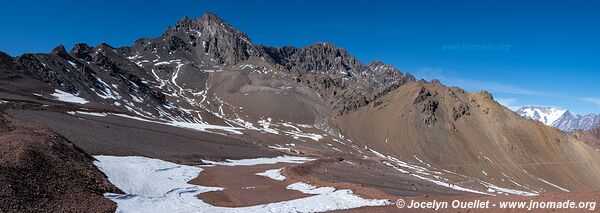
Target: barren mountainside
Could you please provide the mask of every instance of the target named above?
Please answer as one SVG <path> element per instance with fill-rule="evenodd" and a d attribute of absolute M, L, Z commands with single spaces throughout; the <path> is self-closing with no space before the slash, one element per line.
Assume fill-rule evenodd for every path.
<path fill-rule="evenodd" d="M 185 17 L 156 38 L 140 38 L 130 47 L 113 47 L 105 43 L 94 46 L 79 43 L 68 51 L 62 45 L 47 53 L 26 54 L 14 57 L 0 52 L 0 103 L 8 117 L 17 121 L 47 126 L 53 132 L 42 136 L 71 142 L 81 149 L 81 163 L 89 166 L 90 155 L 144 156 L 190 165 L 202 164 L 203 160 L 220 160 L 289 155 L 308 156 L 320 159 L 296 170 L 333 182 L 342 182 L 402 196 L 418 196 L 426 194 L 485 194 L 534 195 L 551 192 L 600 190 L 600 154 L 574 136 L 539 122 L 524 118 L 497 103 L 489 92 L 468 92 L 456 87 L 448 87 L 437 81 L 427 82 L 379 61 L 363 63 L 342 48 L 322 42 L 303 47 L 271 47 L 253 43 L 249 36 L 231 26 L 214 14 L 207 14 L 193 19 Z M 106 192 L 113 189 L 103 185 Z M 102 177 L 94 176 L 102 184 Z"/>
<path fill-rule="evenodd" d="M 336 118 L 336 124 L 344 135 L 369 148 L 405 161 L 417 158 L 446 173 L 459 173 L 470 178 L 458 176 L 453 181 L 462 182 L 475 177 L 481 182 L 475 184 L 495 183 L 502 187 L 527 191 L 582 190 L 596 190 L 600 169 L 596 163 L 599 159 L 597 153 L 585 144 L 556 129 L 531 120 L 524 119 L 515 113 L 495 102 L 490 94 L 485 92 L 469 93 L 457 88 L 449 88 L 439 84 L 409 83 L 379 99 L 373 103 L 354 112 Z M 503 179 L 515 180 L 518 184 L 508 181 L 496 181 Z M 546 180 L 560 187 L 545 183 Z"/>
<path fill-rule="evenodd" d="M 589 144 L 589 145 L 595 147 L 597 151 L 600 147 L 600 125 L 592 129 L 586 131 L 584 130 L 578 130 L 573 132 L 574 137 Z"/>

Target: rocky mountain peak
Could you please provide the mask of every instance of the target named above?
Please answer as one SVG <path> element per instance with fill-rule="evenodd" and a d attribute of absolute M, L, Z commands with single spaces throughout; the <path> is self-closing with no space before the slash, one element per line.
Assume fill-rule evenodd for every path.
<path fill-rule="evenodd" d="M 346 51 L 342 48 L 339 48 L 334 45 L 330 42 L 318 42 L 308 46 L 309 47 L 319 47 L 323 49 L 332 50 L 340 50 L 344 52 Z"/>
<path fill-rule="evenodd" d="M 559 109 L 554 107 L 544 107 L 528 106 L 515 111 L 520 115 L 527 118 L 539 121 L 547 125 L 555 127 L 564 131 L 571 132 L 575 130 L 589 130 L 596 126 L 596 125 L 600 124 L 600 115 L 591 114 L 583 115 L 575 114 L 568 110 Z"/>
<path fill-rule="evenodd" d="M 0 61 L 4 62 L 5 61 L 12 61 L 13 59 L 13 57 L 4 52 L 0 51 Z"/>
<path fill-rule="evenodd" d="M 369 68 L 371 70 L 377 73 L 382 74 L 387 74 L 385 73 L 392 74 L 400 74 L 399 70 L 394 67 L 394 66 L 387 64 L 386 64 L 381 61 L 376 61 L 373 61 L 367 65 Z"/>
<path fill-rule="evenodd" d="M 199 19 L 204 21 L 211 22 L 215 22 L 221 24 L 221 23 L 225 25 L 229 26 L 226 22 L 215 14 L 210 12 L 205 12 Z"/>
<path fill-rule="evenodd" d="M 14 60 L 14 58 L 7 54 L 1 51 L 0 52 L 0 69 L 10 70 L 14 70 L 17 66 L 17 65 Z"/>
<path fill-rule="evenodd" d="M 349 54 L 345 49 L 336 47 L 330 43 L 319 42 L 314 44 L 296 49 L 297 48 L 280 48 L 276 51 L 279 55 L 274 58 L 284 58 L 278 63 L 282 63 L 285 67 L 302 71 L 315 72 L 323 72 L 331 74 L 342 72 L 348 74 L 350 70 L 356 70 L 360 67 L 365 67 L 357 59 Z M 276 54 L 268 54 L 271 55 L 278 55 Z"/>
<path fill-rule="evenodd" d="M 92 55 L 93 51 L 93 48 L 88 45 L 84 43 L 77 43 L 79 44 L 75 44 L 71 50 L 71 54 L 78 58 L 84 59 L 84 60 L 88 61 L 92 59 L 91 53 Z"/>
<path fill-rule="evenodd" d="M 102 52 L 105 51 L 110 50 L 114 50 L 114 48 L 108 44 L 103 42 L 104 43 L 101 43 L 95 47 L 94 46 L 94 51 Z"/>
<path fill-rule="evenodd" d="M 238 37 L 243 40 L 250 42 L 250 38 L 244 33 L 238 30 L 230 25 L 222 19 L 213 13 L 207 12 L 202 16 L 194 19 L 190 19 L 189 17 L 185 16 L 175 24 L 173 28 L 168 29 L 166 33 L 182 32 L 191 36 L 199 37 L 206 36 L 212 37 L 217 36 L 221 36 L 218 34 L 227 34 L 231 36 Z"/>
<path fill-rule="evenodd" d="M 186 31 L 195 30 L 199 31 L 203 29 L 202 28 L 200 23 L 201 22 L 196 19 L 191 19 L 187 16 L 185 16 L 175 24 L 173 28 L 169 27 L 170 28 L 166 31 L 172 30 L 175 31 Z"/>
<path fill-rule="evenodd" d="M 570 132 L 576 130 L 589 130 L 600 124 L 600 115 L 592 114 L 585 115 L 573 114 L 567 110 L 561 117 L 552 124 L 552 126 L 556 127 L 564 131 Z"/>
<path fill-rule="evenodd" d="M 60 45 L 56 47 L 49 53 L 51 54 L 63 57 L 67 55 L 68 55 L 68 53 L 63 45 Z"/>
<path fill-rule="evenodd" d="M 518 114 L 524 117 L 538 121 L 543 123 L 547 125 L 551 125 L 561 117 L 567 111 L 553 107 L 543 107 L 527 106 L 529 107 L 524 107 L 518 110 L 517 111 Z"/>
<path fill-rule="evenodd" d="M 175 54 L 179 57 L 188 57 L 192 60 L 197 60 L 208 57 L 212 61 L 218 64 L 226 64 L 233 65 L 248 59 L 251 56 L 256 56 L 257 52 L 249 37 L 244 33 L 236 29 L 214 14 L 210 13 L 206 13 L 199 18 L 191 19 L 186 16 L 177 22 L 173 27 L 169 27 L 161 37 L 154 39 L 144 39 L 136 42 L 136 46 L 140 46 L 145 51 L 151 51 L 164 56 Z"/>
<path fill-rule="evenodd" d="M 372 61 L 371 64 L 370 62 L 368 66 L 370 67 L 374 67 L 372 68 L 384 65 L 387 65 L 381 61 L 377 60 L 374 60 L 376 61 Z"/>
<path fill-rule="evenodd" d="M 331 57 L 332 56 L 337 57 L 348 58 L 353 57 L 343 48 L 339 48 L 335 46 L 330 42 L 319 42 L 309 46 L 302 47 L 301 50 L 314 51 L 319 51 L 316 53 L 321 53 L 322 55 L 327 57 L 327 56 Z"/>

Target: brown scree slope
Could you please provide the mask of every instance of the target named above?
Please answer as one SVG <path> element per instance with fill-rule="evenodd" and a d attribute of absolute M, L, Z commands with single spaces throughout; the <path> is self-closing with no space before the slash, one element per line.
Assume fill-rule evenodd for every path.
<path fill-rule="evenodd" d="M 521 117 L 494 101 L 488 92 L 469 93 L 457 88 L 449 88 L 437 83 L 409 83 L 388 94 L 367 106 L 349 114 L 335 118 L 334 122 L 346 136 L 360 144 L 406 161 L 414 161 L 417 157 L 432 166 L 479 179 L 503 187 L 528 191 L 576 191 L 600 189 L 600 157 L 592 148 L 561 131 Z M 470 178 L 451 180 L 468 185 Z M 507 179 L 529 186 L 521 187 Z"/>
<path fill-rule="evenodd" d="M 112 185 L 107 179 L 92 163 L 94 159 L 62 136 L 42 127 L 11 123 L 0 113 L 0 212 L 85 212 L 91 209 L 95 212 L 114 212 L 117 204 L 105 198 L 103 194 L 107 192 L 120 193 L 121 191 Z"/>

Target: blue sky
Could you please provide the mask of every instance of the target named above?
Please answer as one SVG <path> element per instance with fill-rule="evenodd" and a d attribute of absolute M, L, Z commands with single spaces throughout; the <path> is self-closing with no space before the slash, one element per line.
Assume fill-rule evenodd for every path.
<path fill-rule="evenodd" d="M 235 27 L 248 34 L 254 43 L 276 46 L 290 45 L 302 46 L 321 41 L 329 41 L 344 48 L 364 62 L 380 60 L 393 65 L 402 71 L 411 73 L 420 78 L 439 79 L 445 84 L 460 86 L 469 91 L 487 90 L 492 92 L 497 100 L 510 107 L 530 105 L 557 106 L 582 114 L 600 112 L 600 53 L 600 3 L 592 1 L 565 1 L 558 3 L 543 1 L 408 1 L 270 1 L 187 0 L 153 1 L 106 0 L 101 1 L 76 1 L 58 0 L 37 2 L 17 1 L 6 1 L 0 9 L 0 18 L 4 21 L 0 38 L 0 49 L 14 56 L 27 52 L 47 52 L 61 43 L 69 48 L 76 43 L 82 42 L 94 45 L 104 41 L 114 46 L 131 45 L 138 37 L 157 37 L 168 27 L 184 16 L 197 17 L 208 11 L 214 12 Z"/>

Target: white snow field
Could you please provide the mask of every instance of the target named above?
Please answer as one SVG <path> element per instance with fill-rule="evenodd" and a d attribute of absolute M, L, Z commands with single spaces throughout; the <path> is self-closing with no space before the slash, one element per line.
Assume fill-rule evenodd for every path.
<path fill-rule="evenodd" d="M 73 103 L 84 104 L 90 102 L 73 94 L 56 89 L 55 88 L 55 92 L 50 95 L 60 101 L 65 102 Z"/>
<path fill-rule="evenodd" d="M 553 107 L 540 107 L 528 106 L 530 107 L 525 107 L 518 109 L 520 110 L 515 111 L 520 115 L 527 118 L 539 121 L 547 125 L 552 126 L 554 122 L 561 118 L 563 114 L 564 114 L 568 111 L 566 110 Z"/>
<path fill-rule="evenodd" d="M 282 181 L 286 179 L 286 177 L 281 174 L 282 169 L 271 169 L 273 170 L 268 170 L 264 172 L 260 173 L 256 173 L 256 175 L 261 176 L 267 177 L 275 180 Z"/>
<path fill-rule="evenodd" d="M 232 134 L 244 134 L 238 130 L 242 130 L 242 128 L 235 127 L 214 125 L 203 123 L 195 123 L 175 121 L 153 120 L 147 118 L 116 113 L 99 113 L 79 111 L 69 111 L 68 114 L 74 115 L 79 114 L 92 116 L 103 117 L 110 115 L 146 122 L 159 124 L 172 126 L 181 128 L 185 128 L 199 131 L 213 133 L 217 133 L 209 130 L 219 130 L 231 133 Z"/>
<path fill-rule="evenodd" d="M 218 162 L 203 160 L 204 163 L 221 166 L 249 166 L 265 164 L 288 163 L 300 164 L 303 163 L 314 160 L 310 158 L 304 157 L 289 156 L 280 156 L 273 158 L 258 158 L 250 159 L 232 160 L 228 159 L 224 162 Z"/>
<path fill-rule="evenodd" d="M 523 196 L 533 196 L 538 195 L 538 192 L 532 190 L 523 184 L 519 184 L 506 174 L 505 177 L 519 187 L 531 190 L 531 192 L 514 189 L 500 187 L 488 182 L 473 177 L 469 177 L 472 183 L 476 183 L 488 189 L 485 191 L 480 191 L 470 188 L 450 183 L 442 174 L 449 175 L 457 175 L 463 177 L 467 177 L 457 173 L 442 169 L 438 169 L 423 161 L 415 155 L 413 157 L 424 166 L 420 166 L 413 163 L 402 161 L 392 156 L 386 156 L 372 149 L 368 149 L 377 156 L 387 160 L 388 161 L 383 161 L 384 164 L 401 172 L 426 181 L 431 182 L 437 185 L 460 191 L 463 191 L 476 194 L 490 195 L 495 196 L 495 194 L 511 194 Z M 483 171 L 484 174 L 487 174 Z"/>
<path fill-rule="evenodd" d="M 322 212 L 356 208 L 368 206 L 379 206 L 390 205 L 389 200 L 365 199 L 353 194 L 351 190 L 337 190 L 331 187 L 322 187 L 318 188 L 304 183 L 296 183 L 289 185 L 288 189 L 300 191 L 314 196 L 286 201 L 253 206 L 232 208 L 214 206 L 196 198 L 198 194 L 214 191 L 223 190 L 223 188 L 192 185 L 187 183 L 198 176 L 203 170 L 202 168 L 177 164 L 156 159 L 133 156 L 128 157 L 106 156 L 94 156 L 98 160 L 93 163 L 107 176 L 109 181 L 126 193 L 120 194 L 108 193 L 104 195 L 118 204 L 117 212 L 225 212 Z M 277 160 L 269 160 L 265 158 L 261 162 L 279 162 L 281 158 Z M 256 162 L 256 158 L 249 161 L 240 160 L 240 162 Z"/>

